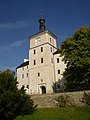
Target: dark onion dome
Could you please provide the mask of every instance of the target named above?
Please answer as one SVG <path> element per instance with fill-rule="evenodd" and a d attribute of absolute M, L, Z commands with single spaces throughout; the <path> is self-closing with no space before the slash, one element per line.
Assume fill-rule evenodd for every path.
<path fill-rule="evenodd" d="M 39 25 L 40 23 L 39 27 L 39 31 L 41 31 L 45 30 L 45 19 L 44 18 L 40 18 L 39 21 Z"/>

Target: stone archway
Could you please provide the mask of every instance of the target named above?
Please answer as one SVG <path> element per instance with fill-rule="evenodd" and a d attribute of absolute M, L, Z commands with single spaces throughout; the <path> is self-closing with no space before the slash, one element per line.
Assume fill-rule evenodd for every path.
<path fill-rule="evenodd" d="M 42 94 L 46 94 L 46 87 L 45 86 L 41 86 Z"/>

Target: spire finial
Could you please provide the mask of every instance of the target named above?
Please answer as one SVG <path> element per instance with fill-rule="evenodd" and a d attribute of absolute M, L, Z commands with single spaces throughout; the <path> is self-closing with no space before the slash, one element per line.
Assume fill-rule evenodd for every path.
<path fill-rule="evenodd" d="M 40 18 L 43 18 L 43 14 L 41 12 L 40 14 Z"/>

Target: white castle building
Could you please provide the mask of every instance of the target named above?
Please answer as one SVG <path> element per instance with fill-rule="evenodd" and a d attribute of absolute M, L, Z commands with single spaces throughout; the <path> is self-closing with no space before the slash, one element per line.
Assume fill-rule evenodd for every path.
<path fill-rule="evenodd" d="M 30 94 L 44 94 L 58 92 L 63 90 L 63 86 L 64 80 L 63 75 L 62 75 L 65 69 L 66 64 L 65 66 L 64 62 L 62 62 L 62 58 L 60 56 L 59 50 L 57 48 L 56 43 L 56 39 L 57 39 L 55 35 L 51 32 L 49 30 L 45 29 L 45 20 L 42 18 L 40 18 L 39 21 L 40 26 L 39 27 L 39 32 L 31 36 L 30 37 L 30 44 L 29 55 L 29 59 L 27 60 L 26 58 L 24 61 L 21 65 L 16 68 L 17 72 L 17 80 L 19 84 L 18 83 L 18 88 L 20 88 L 24 85 L 25 88 L 27 93 Z"/>

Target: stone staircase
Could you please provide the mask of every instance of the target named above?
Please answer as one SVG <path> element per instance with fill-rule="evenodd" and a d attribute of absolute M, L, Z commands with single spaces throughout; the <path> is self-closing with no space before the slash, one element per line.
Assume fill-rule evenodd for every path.
<path fill-rule="evenodd" d="M 33 99 L 35 106 L 37 103 L 38 106 L 36 107 L 41 108 L 52 108 L 57 107 L 57 101 L 55 100 L 57 96 L 58 95 L 52 94 L 45 94 L 41 95 L 34 95 L 30 97 Z"/>
<path fill-rule="evenodd" d="M 38 105 L 37 108 L 53 108 L 57 107 L 57 102 L 56 100 L 60 95 L 65 94 L 63 95 L 68 95 L 70 97 L 70 101 L 73 105 L 77 106 L 81 106 L 85 105 L 81 102 L 82 100 L 82 99 L 84 92 L 90 92 L 90 90 L 88 91 L 84 91 L 72 92 L 58 93 L 48 94 L 36 95 L 32 95 L 31 98 L 33 99 L 34 103 L 34 105 Z"/>

